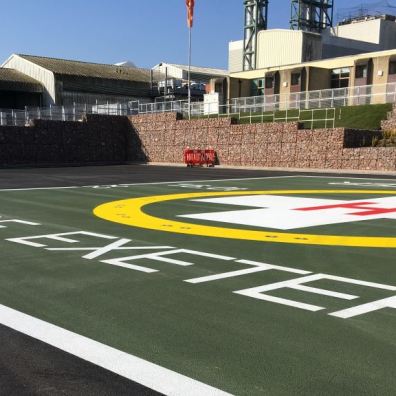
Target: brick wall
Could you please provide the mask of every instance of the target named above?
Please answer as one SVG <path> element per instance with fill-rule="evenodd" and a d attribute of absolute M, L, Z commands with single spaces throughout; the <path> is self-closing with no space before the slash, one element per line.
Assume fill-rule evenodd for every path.
<path fill-rule="evenodd" d="M 320 169 L 342 169 L 392 171 L 396 170 L 396 148 L 380 148 L 370 147 L 373 138 L 380 135 L 380 131 L 369 131 L 346 129 L 342 128 L 307 130 L 299 129 L 298 123 L 269 123 L 246 125 L 235 125 L 230 118 L 191 120 L 180 120 L 176 114 L 172 113 L 140 116 L 133 116 L 129 118 L 136 133 L 140 138 L 149 161 L 156 162 L 162 162 L 181 163 L 183 150 L 187 146 L 194 148 L 205 148 L 209 146 L 215 148 L 220 164 L 226 165 L 245 166 Z"/>

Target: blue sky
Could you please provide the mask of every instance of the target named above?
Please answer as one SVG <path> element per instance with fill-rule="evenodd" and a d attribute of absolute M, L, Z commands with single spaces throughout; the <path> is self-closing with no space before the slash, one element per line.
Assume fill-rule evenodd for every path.
<path fill-rule="evenodd" d="M 188 62 L 188 32 L 186 24 L 185 0 L 69 0 L 65 1 L 47 0 L 0 0 L 2 15 L 0 26 L 0 63 L 13 53 L 21 53 L 105 63 L 113 63 L 130 59 L 139 67 L 151 67 L 162 61 L 185 64 Z M 200 66 L 227 68 L 228 42 L 243 38 L 243 21 L 244 9 L 242 0 L 196 0 L 193 34 L 192 64 Z M 290 0 L 270 0 L 269 28 L 287 28 L 290 16 Z M 341 7 L 360 5 L 361 0 L 334 0 L 335 4 Z"/>

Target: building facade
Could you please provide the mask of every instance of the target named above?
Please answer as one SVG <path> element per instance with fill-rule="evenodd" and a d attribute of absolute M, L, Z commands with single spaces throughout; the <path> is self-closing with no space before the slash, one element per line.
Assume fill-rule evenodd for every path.
<path fill-rule="evenodd" d="M 15 70 L 11 69 L 0 68 L 0 109 L 22 109 L 26 106 L 41 106 L 43 102 L 43 87 L 38 81 Z"/>
<path fill-rule="evenodd" d="M 396 17 L 388 15 L 382 15 L 344 21 L 335 27 L 330 27 L 324 30 L 320 34 L 299 30 L 274 29 L 259 31 L 257 39 L 257 60 L 256 69 L 261 69 L 267 67 L 278 67 L 305 62 L 326 59 L 371 52 L 377 52 L 396 48 Z M 243 40 L 229 42 L 229 69 L 230 73 L 242 72 L 243 68 Z"/>
<path fill-rule="evenodd" d="M 224 96 L 223 87 L 226 88 L 226 80 L 228 76 L 228 71 L 221 69 L 193 66 L 184 65 L 162 62 L 151 68 L 156 75 L 161 75 L 163 79 L 158 85 L 158 94 L 169 100 L 173 100 L 186 99 L 188 95 L 188 77 L 190 69 L 190 79 L 191 95 L 193 99 L 202 100 L 204 94 L 212 92 L 216 89 Z M 221 90 L 219 87 L 221 84 Z"/>
<path fill-rule="evenodd" d="M 344 20 L 335 27 L 330 27 L 319 33 L 278 29 L 261 31 L 258 35 L 257 60 L 256 70 L 242 71 L 242 41 L 231 42 L 229 46 L 229 63 L 230 71 L 228 100 L 239 97 L 280 95 L 277 100 L 287 102 L 291 95 L 302 92 L 341 88 L 350 88 L 386 84 L 396 82 L 396 17 L 387 15 L 353 18 Z M 381 96 L 377 96 L 375 100 L 382 102 Z M 395 90 L 393 86 L 385 89 Z"/>
<path fill-rule="evenodd" d="M 42 105 L 46 107 L 52 105 L 71 105 L 75 103 L 85 103 L 89 104 L 102 103 L 117 103 L 137 100 L 149 102 L 153 100 L 153 80 L 150 70 L 141 69 L 124 66 L 91 63 L 69 60 L 27 55 L 19 55 L 13 54 L 3 63 L 1 69 L 11 69 L 41 84 L 42 88 Z"/>
<path fill-rule="evenodd" d="M 246 96 L 280 95 L 280 101 L 287 101 L 291 94 L 299 92 L 343 88 L 363 87 L 369 85 L 382 85 L 390 83 L 396 83 L 396 48 L 395 50 L 381 51 L 310 62 L 301 63 L 278 67 L 269 67 L 247 72 L 231 73 L 229 81 L 230 87 L 230 94 L 229 99 Z"/>

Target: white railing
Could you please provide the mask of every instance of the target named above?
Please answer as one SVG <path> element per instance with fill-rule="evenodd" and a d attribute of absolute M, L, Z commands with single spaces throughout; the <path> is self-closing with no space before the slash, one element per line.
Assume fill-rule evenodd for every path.
<path fill-rule="evenodd" d="M 96 114 L 122 116 L 130 115 L 138 112 L 132 103 L 127 104 L 125 103 L 111 104 L 106 104 L 89 105 L 85 104 L 75 104 L 72 106 L 50 106 L 49 108 L 31 107 L 27 107 L 23 110 L 0 110 L 0 126 L 28 126 L 34 120 L 74 121 L 83 121 L 87 114 Z"/>
<path fill-rule="evenodd" d="M 315 127 L 328 128 L 335 128 L 336 112 L 336 108 L 323 108 L 321 109 L 288 109 L 284 111 L 274 111 L 260 114 L 250 113 L 240 115 L 240 120 L 250 123 L 259 121 L 262 122 L 299 122 L 304 124 L 304 128 L 311 129 Z"/>
<path fill-rule="evenodd" d="M 178 101 L 165 101 L 150 103 L 144 103 L 138 105 L 138 113 L 141 114 L 155 113 L 172 112 L 188 113 L 188 100 L 180 100 Z"/>
<path fill-rule="evenodd" d="M 232 112 L 244 112 L 248 111 L 252 108 L 258 111 L 273 111 L 271 110 L 328 108 L 372 104 L 396 103 L 396 83 L 389 83 L 387 84 L 369 85 L 343 88 L 319 90 L 293 93 L 261 96 L 238 98 L 231 100 Z"/>
<path fill-rule="evenodd" d="M 289 108 L 282 110 L 275 108 L 271 110 L 263 106 L 250 106 L 247 108 L 243 106 L 226 105 L 210 104 L 194 103 L 191 108 L 191 116 L 194 118 L 212 118 L 231 117 L 237 119 L 242 123 L 269 122 L 290 122 L 294 121 L 303 123 L 305 128 L 323 127 L 325 128 L 329 127 L 334 128 L 336 117 L 336 107 L 326 108 L 315 108 L 311 109 Z"/>
<path fill-rule="evenodd" d="M 192 102 L 189 107 L 187 100 L 157 102 L 153 103 L 141 103 L 137 101 L 131 101 L 126 103 L 78 104 L 71 106 L 52 106 L 48 108 L 33 108 L 27 107 L 23 110 L 0 110 L 0 126 L 10 125 L 15 126 L 22 126 L 29 125 L 32 120 L 37 119 L 65 121 L 82 121 L 87 114 L 98 114 L 124 116 L 128 115 L 173 112 L 182 113 L 184 117 L 218 117 L 231 116 L 242 120 L 248 118 L 251 122 L 261 117 L 261 121 L 268 120 L 281 121 L 275 112 L 282 111 L 297 110 L 301 111 L 319 109 L 326 110 L 340 107 L 370 104 L 396 103 L 396 83 L 390 83 L 379 85 L 370 85 L 347 88 L 331 89 L 284 94 L 248 97 L 232 99 L 229 104 L 223 105 L 216 103 Z M 324 116 L 323 122 L 332 121 L 331 117 Z M 286 116 L 286 120 L 293 119 Z"/>

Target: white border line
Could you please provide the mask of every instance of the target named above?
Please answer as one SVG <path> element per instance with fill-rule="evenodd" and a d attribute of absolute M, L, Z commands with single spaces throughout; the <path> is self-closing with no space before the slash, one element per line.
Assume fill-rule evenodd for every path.
<path fill-rule="evenodd" d="M 383 180 L 392 181 L 393 179 L 389 177 L 390 178 L 377 178 L 373 177 L 369 178 L 365 177 L 358 177 L 338 176 L 324 176 L 302 175 L 297 177 L 310 178 L 330 178 L 345 179 L 364 180 Z M 396 176 L 392 176 L 394 179 L 396 183 Z"/>
<path fill-rule="evenodd" d="M 313 178 L 336 179 L 362 180 L 381 181 L 391 181 L 394 179 L 388 178 L 362 177 L 335 176 L 293 175 L 284 175 L 282 176 L 276 176 L 244 178 L 215 179 L 193 180 L 176 181 L 156 182 L 128 183 L 106 184 L 94 185 L 72 186 L 50 187 L 23 188 L 13 189 L 0 189 L 0 192 L 15 191 L 24 191 L 47 190 L 75 189 L 82 188 L 91 188 L 98 187 L 98 191 L 101 187 L 114 186 L 113 188 L 121 188 L 146 185 L 178 184 L 189 183 L 215 182 L 232 181 L 256 180 L 271 179 L 294 178 Z M 395 181 L 396 183 L 396 176 Z"/>
<path fill-rule="evenodd" d="M 0 189 L 0 192 L 15 191 L 25 191 L 42 190 L 46 190 L 65 189 L 74 189 L 79 188 L 86 187 L 88 186 L 69 186 L 67 187 L 47 187 L 29 188 L 10 189 Z"/>
<path fill-rule="evenodd" d="M 195 380 L 132 355 L 103 344 L 20 312 L 0 304 L 0 324 L 41 341 L 126 378 L 161 393 L 168 395 L 183 395 L 200 396 L 204 395 L 225 396 L 230 394 Z"/>
<path fill-rule="evenodd" d="M 0 192 L 13 191 L 22 191 L 45 190 L 69 189 L 84 188 L 89 188 L 111 186 L 115 186 L 114 188 L 118 188 L 116 186 L 122 186 L 126 187 L 133 186 L 150 185 L 173 184 L 193 183 L 210 182 L 233 181 L 253 180 L 266 179 L 291 178 L 301 177 L 299 176 L 270 176 L 268 177 L 240 178 L 220 179 L 196 180 L 173 181 L 159 182 L 128 183 L 107 184 L 75 186 L 57 187 L 44 187 L 30 188 L 8 189 L 0 189 Z"/>

